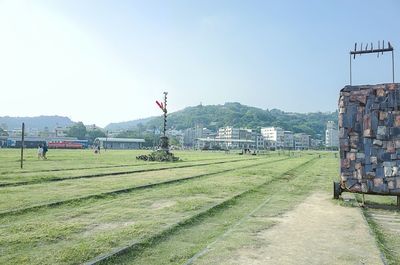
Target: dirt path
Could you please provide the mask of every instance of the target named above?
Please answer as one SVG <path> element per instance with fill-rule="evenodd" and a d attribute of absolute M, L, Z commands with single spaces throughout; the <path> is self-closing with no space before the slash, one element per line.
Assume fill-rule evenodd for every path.
<path fill-rule="evenodd" d="M 259 243 L 257 247 L 251 246 L 242 247 L 233 252 L 226 264 L 332 264 L 383 264 L 380 253 L 370 232 L 367 223 L 363 218 L 360 209 L 341 206 L 334 203 L 330 200 L 331 195 L 324 193 L 314 193 L 292 211 L 277 219 L 278 224 L 268 229 L 260 231 L 253 235 Z"/>

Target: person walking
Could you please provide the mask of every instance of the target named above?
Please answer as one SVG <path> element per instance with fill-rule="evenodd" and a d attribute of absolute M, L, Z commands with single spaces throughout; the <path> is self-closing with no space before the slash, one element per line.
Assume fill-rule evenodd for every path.
<path fill-rule="evenodd" d="M 95 145 L 93 147 L 95 155 L 96 154 L 100 154 L 100 145 Z"/>
<path fill-rule="evenodd" d="M 39 159 L 43 158 L 43 149 L 42 144 L 39 144 L 37 152 L 38 156 L 38 160 Z"/>
<path fill-rule="evenodd" d="M 42 155 L 44 160 L 45 158 L 47 161 L 47 156 L 46 155 L 48 151 L 48 147 L 46 143 L 43 145 L 43 155 Z"/>

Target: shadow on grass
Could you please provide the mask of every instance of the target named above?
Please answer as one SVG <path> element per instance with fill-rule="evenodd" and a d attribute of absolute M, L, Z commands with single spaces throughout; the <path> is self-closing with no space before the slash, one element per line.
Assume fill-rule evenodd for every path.
<path fill-rule="evenodd" d="M 382 203 L 376 202 L 366 201 L 364 206 L 365 208 L 376 209 L 388 211 L 393 212 L 400 212 L 400 207 L 394 204 Z"/>

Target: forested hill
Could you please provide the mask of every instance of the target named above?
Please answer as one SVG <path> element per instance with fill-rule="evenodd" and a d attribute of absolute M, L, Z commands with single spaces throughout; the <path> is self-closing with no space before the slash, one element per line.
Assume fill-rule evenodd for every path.
<path fill-rule="evenodd" d="M 107 130 L 113 131 L 120 130 L 124 130 L 132 128 L 139 124 L 145 124 L 149 121 L 157 117 L 150 117 L 148 118 L 141 119 L 128 121 L 123 122 L 113 123 L 108 124 L 105 128 Z"/>
<path fill-rule="evenodd" d="M 0 127 L 6 127 L 2 129 L 6 129 L 11 130 L 20 128 L 23 121 L 27 129 L 32 128 L 42 130 L 44 130 L 46 127 L 51 130 L 59 126 L 64 127 L 74 124 L 68 117 L 58 116 L 48 116 L 26 117 L 20 117 L 0 116 Z"/>
<path fill-rule="evenodd" d="M 290 113 L 275 109 L 269 110 L 264 110 L 259 108 L 243 105 L 239 103 L 226 103 L 223 105 L 200 105 L 192 107 L 188 107 L 180 111 L 169 114 L 168 123 L 168 128 L 183 129 L 193 127 L 198 124 L 204 127 L 214 130 L 224 126 L 231 126 L 236 127 L 257 129 L 261 127 L 272 126 L 278 126 L 294 132 L 303 132 L 318 138 L 317 135 L 324 135 L 325 127 L 327 121 L 332 120 L 337 123 L 337 112 L 332 112 L 324 113 L 320 112 L 310 113 Z M 145 128 L 159 128 L 162 124 L 162 117 L 156 117 L 135 125 Z M 124 128 L 128 130 L 133 128 Z"/>

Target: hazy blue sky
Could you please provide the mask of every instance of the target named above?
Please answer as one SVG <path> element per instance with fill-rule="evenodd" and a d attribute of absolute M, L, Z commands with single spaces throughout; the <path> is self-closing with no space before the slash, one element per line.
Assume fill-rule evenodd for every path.
<path fill-rule="evenodd" d="M 378 40 L 390 40 L 397 50 L 396 61 L 400 62 L 400 1 L 231 1 L 167 1 L 66 0 L 8 1 L 0 0 L 0 116 L 66 115 L 76 121 L 103 126 L 109 123 L 146 117 L 161 114 L 154 101 L 162 98 L 162 91 L 169 91 L 169 101 L 170 111 L 178 110 L 190 105 L 205 104 L 219 104 L 235 101 L 265 109 L 278 108 L 283 110 L 300 112 L 331 111 L 336 109 L 339 90 L 349 82 L 349 50 L 354 46 L 354 42 L 372 42 L 376 45 Z M 391 82 L 391 66 L 389 54 L 380 58 L 371 55 L 357 58 L 354 64 L 354 84 Z M 400 81 L 400 63 L 395 73 Z"/>

